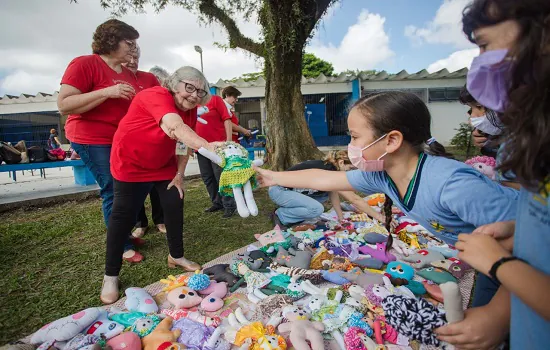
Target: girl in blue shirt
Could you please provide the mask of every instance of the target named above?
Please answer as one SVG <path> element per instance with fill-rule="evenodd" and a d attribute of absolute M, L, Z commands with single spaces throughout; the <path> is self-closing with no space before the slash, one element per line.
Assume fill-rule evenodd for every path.
<path fill-rule="evenodd" d="M 443 340 L 448 341 L 461 348 L 483 348 L 495 346 L 510 332 L 510 349 L 548 349 L 550 345 L 550 267 L 548 260 L 550 253 L 550 3 L 546 0 L 476 0 L 464 11 L 463 22 L 464 32 L 472 42 L 480 46 L 480 56 L 475 58 L 468 75 L 468 89 L 478 102 L 502 113 L 500 119 L 506 131 L 505 158 L 499 169 L 503 172 L 513 171 L 522 187 L 518 203 L 517 217 L 515 221 L 499 222 L 479 228 L 473 235 L 460 235 L 456 246 L 460 251 L 459 256 L 478 270 L 501 281 L 501 288 L 487 307 L 467 313 L 464 321 L 437 330 Z"/>
<path fill-rule="evenodd" d="M 257 168 L 261 182 L 265 186 L 280 186 L 296 188 L 310 188 L 322 191 L 360 191 L 367 194 L 385 193 L 388 200 L 385 206 L 388 229 L 391 218 L 388 211 L 393 203 L 409 216 L 418 222 L 437 237 L 450 244 L 454 244 L 459 233 L 470 233 L 478 227 L 499 220 L 515 220 L 517 191 L 501 186 L 465 164 L 448 158 L 444 148 L 432 138 L 430 130 L 431 117 L 427 107 L 422 100 L 412 93 L 389 91 L 362 98 L 353 106 L 348 117 L 348 124 L 351 140 L 348 150 L 351 162 L 359 169 L 347 172 L 333 172 L 316 169 L 288 172 L 275 172 Z"/>

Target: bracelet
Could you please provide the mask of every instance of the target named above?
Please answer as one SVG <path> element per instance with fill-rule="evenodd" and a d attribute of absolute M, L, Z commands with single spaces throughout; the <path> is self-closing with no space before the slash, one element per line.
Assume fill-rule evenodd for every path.
<path fill-rule="evenodd" d="M 497 271 L 499 267 L 503 264 L 507 262 L 516 260 L 521 261 L 525 263 L 527 263 L 525 260 L 514 256 L 507 256 L 509 257 L 504 257 L 498 260 L 494 263 L 489 271 L 489 274 L 491 278 L 499 284 L 501 284 L 497 276 Z"/>
<path fill-rule="evenodd" d="M 182 177 L 184 177 L 184 174 L 183 174 L 179 172 L 178 171 L 176 175 L 178 175 Z"/>

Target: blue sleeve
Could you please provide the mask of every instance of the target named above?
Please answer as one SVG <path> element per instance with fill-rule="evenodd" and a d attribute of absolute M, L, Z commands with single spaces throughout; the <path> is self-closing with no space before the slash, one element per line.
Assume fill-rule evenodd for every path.
<path fill-rule="evenodd" d="M 487 177 L 473 169 L 459 169 L 452 174 L 443 187 L 440 198 L 440 202 L 443 208 L 447 209 L 454 213 L 464 222 L 477 227 L 487 224 L 502 221 L 515 220 L 519 192 L 511 188 L 502 186 L 497 183 L 492 181 Z"/>
<path fill-rule="evenodd" d="M 359 170 L 354 170 L 346 172 L 347 178 L 352 187 L 357 191 L 361 192 L 368 195 L 378 193 L 385 193 L 384 178 L 384 172 L 366 172 Z"/>

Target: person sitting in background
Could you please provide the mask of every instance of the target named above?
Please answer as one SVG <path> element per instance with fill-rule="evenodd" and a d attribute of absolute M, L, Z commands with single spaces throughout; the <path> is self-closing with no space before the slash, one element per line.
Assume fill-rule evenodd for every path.
<path fill-rule="evenodd" d="M 136 50 L 132 55 L 131 60 L 124 65 L 134 73 L 138 87 L 140 91 L 148 88 L 161 85 L 161 80 L 156 76 L 150 72 L 146 72 L 138 70 L 141 51 L 139 45 L 137 45 Z M 149 194 L 151 202 L 151 206 L 153 222 L 159 232 L 166 234 L 166 228 L 164 222 L 164 216 L 159 196 L 154 186 Z M 149 224 L 144 205 L 143 205 L 138 215 L 137 221 L 132 236 L 136 238 L 142 238 L 148 229 Z M 140 262 L 143 258 L 143 256 L 140 260 L 138 254 L 132 256 L 130 251 L 126 250 L 123 257 L 126 261 L 133 260 L 129 262 Z M 167 72 L 163 71 L 162 73 L 166 74 L 165 80 L 167 76 Z"/>
<path fill-rule="evenodd" d="M 61 143 L 60 143 L 56 129 L 52 128 L 50 131 L 50 135 L 49 137 L 48 144 L 50 149 L 56 149 L 61 147 Z"/>
<path fill-rule="evenodd" d="M 149 71 L 149 73 L 153 74 L 157 79 L 160 85 L 164 86 L 165 81 L 168 79 L 169 75 L 169 74 L 164 68 L 157 66 L 153 66 Z"/>
<path fill-rule="evenodd" d="M 285 228 L 288 226 L 296 224 L 306 220 L 318 218 L 324 211 L 323 203 L 330 199 L 332 205 L 338 216 L 339 221 L 343 219 L 343 215 L 340 203 L 340 194 L 349 201 L 360 211 L 382 222 L 386 222 L 384 216 L 371 208 L 365 200 L 352 191 L 333 191 L 329 192 L 303 188 L 288 188 L 280 186 L 271 186 L 268 191 L 270 199 L 280 207 L 272 213 L 272 218 L 273 224 Z M 347 171 L 354 168 L 345 149 L 340 151 L 332 151 L 322 160 L 311 160 L 300 163 L 291 167 L 286 171 L 295 171 L 309 169 L 318 169 L 334 171 Z"/>

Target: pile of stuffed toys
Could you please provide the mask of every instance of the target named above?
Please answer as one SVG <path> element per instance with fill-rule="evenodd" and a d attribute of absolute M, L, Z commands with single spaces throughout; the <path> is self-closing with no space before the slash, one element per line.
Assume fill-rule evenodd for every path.
<path fill-rule="evenodd" d="M 160 303 L 142 288 L 130 288 L 126 290 L 125 310 L 117 309 L 90 308 L 45 325 L 32 336 L 31 343 L 42 349 L 75 350 L 79 349 L 146 350 L 166 350 L 187 349 L 210 350 L 245 349 L 281 350 L 288 349 L 307 350 L 336 349 L 341 350 L 418 349 L 424 346 L 443 347 L 432 330 L 448 323 L 463 319 L 463 304 L 458 283 L 470 267 L 456 258 L 457 252 L 453 247 L 442 243 L 417 224 L 395 210 L 395 218 L 399 224 L 395 230 L 392 250 L 385 249 L 389 234 L 382 225 L 363 216 L 347 212 L 345 222 L 335 222 L 331 214 L 324 214 L 319 222 L 299 225 L 283 232 L 279 227 L 257 236 L 258 244 L 250 246 L 245 254 L 238 255 L 230 263 L 215 265 L 191 275 L 169 276 L 161 281 L 164 285 L 164 301 Z M 229 302 L 237 296 L 253 307 L 248 310 L 243 304 Z M 372 197 L 373 204 L 379 208 L 383 202 Z"/>

